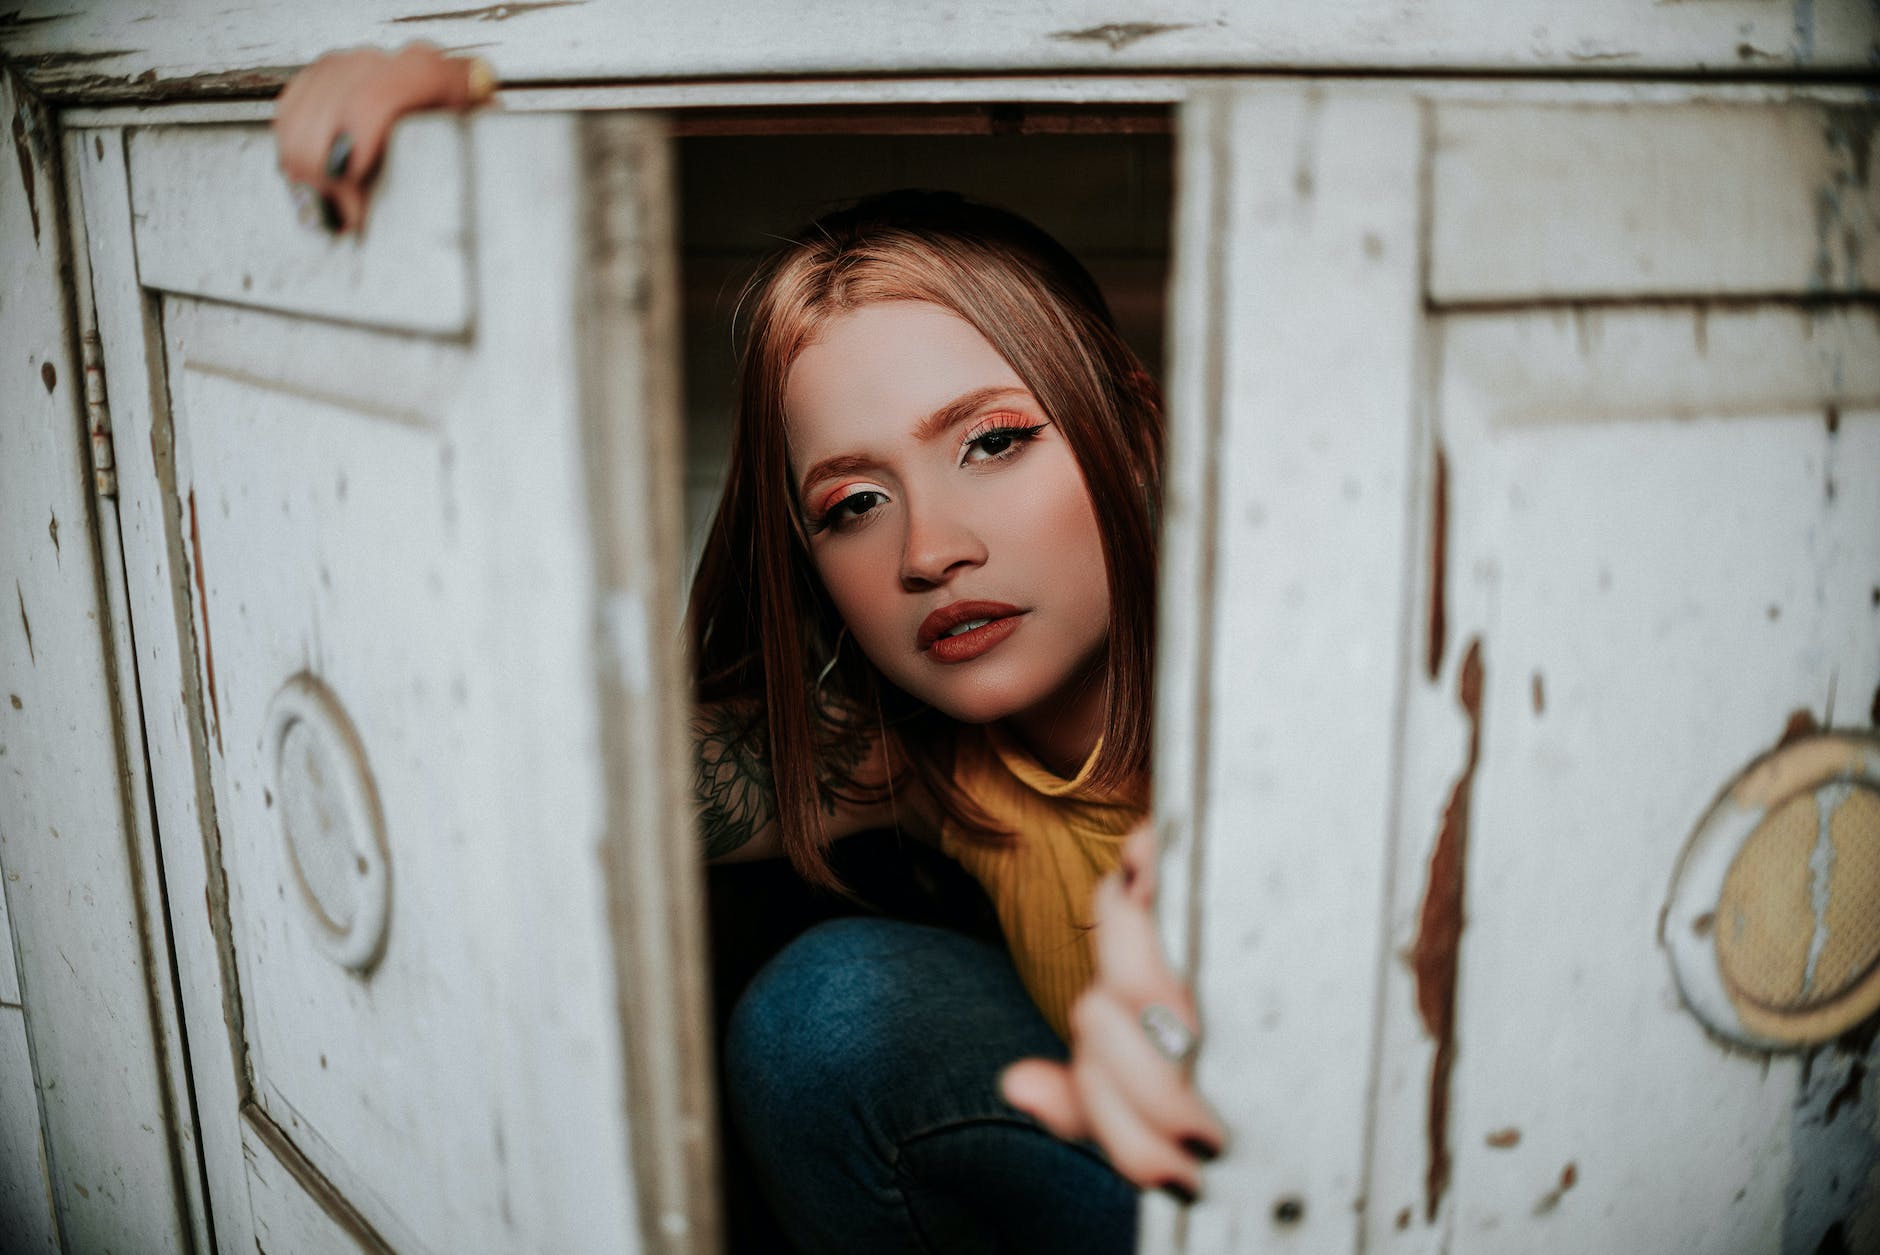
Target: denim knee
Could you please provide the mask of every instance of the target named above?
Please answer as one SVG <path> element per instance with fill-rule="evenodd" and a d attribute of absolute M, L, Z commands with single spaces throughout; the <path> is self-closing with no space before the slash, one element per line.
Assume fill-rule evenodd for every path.
<path fill-rule="evenodd" d="M 840 1102 L 895 1060 L 895 1005 L 909 997 L 904 970 L 879 959 L 909 945 L 898 930 L 920 927 L 872 917 L 849 917 L 824 922 L 804 932 L 772 959 L 742 996 L 731 1017 L 725 1048 L 726 1077 L 733 1110 L 754 1116 L 759 1108 Z"/>
<path fill-rule="evenodd" d="M 786 1231 L 806 1251 L 982 1251 L 998 1245 L 987 1235 L 1004 1233 L 1023 1250 L 1127 1251 L 1133 1229 L 1134 1193 L 1093 1151 L 1059 1142 L 1029 1118 L 1006 1105 L 996 1091 L 997 1072 L 1016 1058 L 1031 1055 L 1063 1056 L 1063 1048 L 1022 987 L 1004 949 L 945 930 L 881 918 L 855 917 L 819 924 L 791 943 L 754 980 L 733 1011 L 724 1051 L 726 1104 L 749 1150 L 757 1177 Z"/>

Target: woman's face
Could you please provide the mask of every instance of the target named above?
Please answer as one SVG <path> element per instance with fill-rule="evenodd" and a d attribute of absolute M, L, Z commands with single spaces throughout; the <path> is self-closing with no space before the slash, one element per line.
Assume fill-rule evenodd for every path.
<path fill-rule="evenodd" d="M 1087 725 L 1093 741 L 1103 686 L 1091 678 L 1103 661 L 1110 599 L 1099 533 L 1088 492 L 1069 445 L 1006 361 L 975 328 L 946 309 L 926 302 L 892 301 L 867 305 L 831 320 L 790 369 L 785 396 L 792 473 L 815 564 L 832 599 L 865 655 L 895 684 L 952 717 L 971 723 L 1019 718 L 1036 726 Z"/>

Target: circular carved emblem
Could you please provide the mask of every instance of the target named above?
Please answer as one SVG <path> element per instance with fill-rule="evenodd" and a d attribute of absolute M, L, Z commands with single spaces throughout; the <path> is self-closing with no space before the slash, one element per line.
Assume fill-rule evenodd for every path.
<path fill-rule="evenodd" d="M 1705 815 L 1681 857 L 1664 918 L 1663 935 L 1684 1000 L 1709 1027 L 1732 1040 L 1761 1049 L 1785 1049 L 1820 1043 L 1847 1031 L 1880 1009 L 1880 742 L 1860 735 L 1831 733 L 1801 738 L 1756 761 L 1730 786 Z"/>
<path fill-rule="evenodd" d="M 303 672 L 289 679 L 270 704 L 265 743 L 277 828 L 303 919 L 322 951 L 354 972 L 367 973 L 383 951 L 390 910 L 389 856 L 378 797 L 360 739 L 333 692 L 313 676 Z"/>

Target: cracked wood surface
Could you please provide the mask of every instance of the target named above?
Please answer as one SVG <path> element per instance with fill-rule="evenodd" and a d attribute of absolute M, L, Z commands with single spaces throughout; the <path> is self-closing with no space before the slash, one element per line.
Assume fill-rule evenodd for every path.
<path fill-rule="evenodd" d="M 1718 76 L 1867 73 L 1875 46 L 1874 18 L 1867 0 L 1732 0 L 1641 6 L 1630 0 L 1588 0 L 1566 7 L 1543 0 L 1433 0 L 1415 5 L 1375 0 L 1329 6 L 1309 0 L 1229 7 L 1192 0 L 1146 0 L 1132 10 L 1080 0 L 967 8 L 959 3 L 911 6 L 871 0 L 752 7 L 727 0 L 653 6 L 569 0 L 459 7 L 414 1 L 338 0 L 289 12 L 261 0 L 29 0 L 0 17 L 0 44 L 34 89 L 58 100 L 147 100 L 271 94 L 292 70 L 331 48 L 422 39 L 484 54 L 507 83 L 826 75 L 1355 69 L 1619 74 L 1690 72 Z"/>

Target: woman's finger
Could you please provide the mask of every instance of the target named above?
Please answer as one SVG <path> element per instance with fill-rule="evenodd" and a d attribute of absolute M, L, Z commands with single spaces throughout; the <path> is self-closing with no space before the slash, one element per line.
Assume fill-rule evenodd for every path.
<path fill-rule="evenodd" d="M 342 116 L 357 85 L 369 71 L 369 63 L 359 54 L 345 54 L 329 63 L 317 64 L 306 72 L 310 81 L 294 102 L 292 109 L 279 116 L 276 132 L 281 167 L 290 180 L 324 191 L 331 180 L 325 170 L 332 138 L 342 127 Z"/>
<path fill-rule="evenodd" d="M 1192 1030 L 1195 1022 L 1192 1001 L 1184 985 L 1174 976 L 1163 959 L 1161 941 L 1152 912 L 1125 888 L 1121 876 L 1113 874 L 1100 881 L 1092 897 L 1094 956 L 1098 982 L 1132 1004 L 1161 1003 L 1173 1007 Z"/>
<path fill-rule="evenodd" d="M 1006 1068 L 999 1078 L 1000 1091 L 1006 1102 L 1036 1118 L 1056 1135 L 1067 1140 L 1083 1140 L 1091 1135 L 1069 1068 L 1045 1059 L 1032 1058 L 1019 1061 Z"/>
<path fill-rule="evenodd" d="M 1146 819 L 1128 835 L 1121 852 L 1121 869 L 1125 888 L 1129 897 L 1146 907 L 1154 903 L 1157 885 L 1157 867 L 1159 848 L 1152 820 Z"/>
<path fill-rule="evenodd" d="M 487 64 L 479 59 L 453 58 L 428 45 L 411 45 L 393 56 L 385 68 L 349 102 L 341 117 L 341 125 L 351 138 L 351 153 L 341 178 L 363 186 L 375 173 L 395 122 L 405 114 L 429 108 L 465 109 L 487 100 L 495 83 Z"/>
<path fill-rule="evenodd" d="M 1072 1010 L 1079 1064 L 1104 1075 L 1150 1131 L 1187 1154 L 1205 1160 L 1219 1154 L 1225 1144 L 1225 1132 L 1178 1067 L 1152 1044 L 1136 1012 L 1101 987 L 1094 987 L 1080 997 Z"/>
<path fill-rule="evenodd" d="M 1120 1174 L 1142 1187 L 1163 1188 L 1191 1200 L 1199 1193 L 1200 1181 L 1197 1160 L 1145 1125 L 1139 1114 L 1115 1086 L 1114 1079 L 1104 1069 L 1093 1066 L 1081 1050 L 1071 1064 L 1078 1096 L 1095 1139 Z"/>
<path fill-rule="evenodd" d="M 290 181 L 308 186 L 329 207 L 334 224 L 349 231 L 364 225 L 368 186 L 382 158 L 391 129 L 403 114 L 432 107 L 465 108 L 489 97 L 496 81 L 486 62 L 449 57 L 432 45 L 413 44 L 393 54 L 369 47 L 326 55 L 294 77 L 277 100 L 274 130 L 281 169 Z"/>

